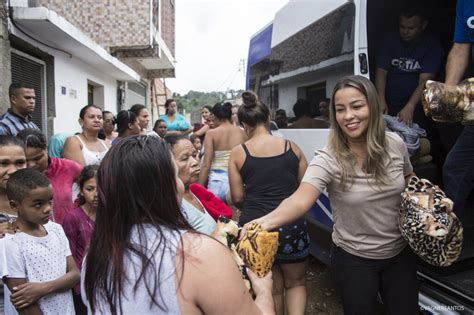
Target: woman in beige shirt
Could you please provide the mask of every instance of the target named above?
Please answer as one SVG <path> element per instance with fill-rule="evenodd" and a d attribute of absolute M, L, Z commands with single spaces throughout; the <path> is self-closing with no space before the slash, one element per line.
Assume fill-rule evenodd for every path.
<path fill-rule="evenodd" d="M 331 268 L 341 293 L 345 314 L 374 314 L 376 310 L 377 296 L 379 292 L 389 314 L 416 314 L 418 305 L 418 296 L 415 259 L 402 236 L 398 227 L 398 213 L 401 200 L 401 192 L 405 189 L 406 181 L 413 173 L 406 147 L 400 137 L 393 133 L 386 131 L 379 107 L 379 103 L 374 85 L 367 79 L 361 76 L 352 76 L 341 79 L 336 85 L 332 95 L 330 108 L 331 130 L 327 147 L 317 151 L 306 172 L 301 184 L 295 193 L 283 201 L 276 210 L 257 220 L 265 230 L 273 230 L 303 216 L 312 206 L 323 190 L 327 189 L 331 203 L 334 220 L 332 239 L 334 244 L 331 257 Z"/>

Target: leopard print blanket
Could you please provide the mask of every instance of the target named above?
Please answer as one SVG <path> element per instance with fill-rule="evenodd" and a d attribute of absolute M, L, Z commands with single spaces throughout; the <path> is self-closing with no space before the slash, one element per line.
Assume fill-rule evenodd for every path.
<path fill-rule="evenodd" d="M 463 81 L 459 84 L 455 86 L 450 86 L 443 83 L 429 80 L 426 83 L 422 98 L 423 108 L 427 116 L 431 116 L 433 120 L 443 122 L 460 122 L 466 125 L 474 125 L 474 78 L 470 78 Z"/>
<path fill-rule="evenodd" d="M 235 262 L 240 272 L 246 286 L 253 297 L 254 295 L 251 283 L 247 273 L 247 267 L 245 263 L 242 259 L 237 252 L 236 248 L 238 241 L 238 237 L 240 228 L 235 221 L 231 220 L 226 217 L 221 215 L 217 220 L 215 229 L 213 234 L 214 238 L 226 246 L 230 249 L 233 256 Z"/>
<path fill-rule="evenodd" d="M 463 236 L 463 228 L 460 221 L 452 211 L 453 203 L 438 186 L 434 185 L 430 181 L 413 176 L 402 195 L 402 202 L 400 210 L 399 225 L 402 234 L 414 252 L 425 261 L 434 266 L 445 267 L 450 265 L 458 259 L 462 248 Z"/>

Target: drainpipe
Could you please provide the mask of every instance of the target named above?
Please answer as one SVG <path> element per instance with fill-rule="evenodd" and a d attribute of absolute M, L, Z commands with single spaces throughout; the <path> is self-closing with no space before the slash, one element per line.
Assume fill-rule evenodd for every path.
<path fill-rule="evenodd" d="M 8 25 L 8 9 L 6 6 L 6 1 L 0 0 L 0 66 L 0 113 L 3 114 L 9 107 L 10 101 L 9 103 L 8 90 L 9 86 L 11 83 L 11 55 L 9 38 Z"/>

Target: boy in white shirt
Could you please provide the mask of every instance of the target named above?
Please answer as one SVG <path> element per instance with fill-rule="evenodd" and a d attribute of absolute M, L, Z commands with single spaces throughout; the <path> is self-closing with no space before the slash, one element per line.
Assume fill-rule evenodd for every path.
<path fill-rule="evenodd" d="M 46 176 L 39 172 L 31 169 L 23 169 L 11 175 L 7 185 L 7 193 L 12 209 L 17 211 L 18 215 L 17 224 L 19 231 L 14 235 L 3 240 L 4 250 L 3 256 L 2 277 L 11 292 L 11 299 L 5 298 L 5 315 L 15 314 L 14 308 L 21 314 L 75 314 L 71 290 L 80 280 L 80 275 L 70 251 L 68 241 L 61 226 L 49 221 L 52 214 L 52 191 L 51 186 Z"/>

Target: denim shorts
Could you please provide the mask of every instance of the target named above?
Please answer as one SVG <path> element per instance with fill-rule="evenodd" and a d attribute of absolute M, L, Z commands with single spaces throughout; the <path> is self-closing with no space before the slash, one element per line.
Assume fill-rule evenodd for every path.
<path fill-rule="evenodd" d="M 228 172 L 221 170 L 211 169 L 209 176 L 208 185 L 207 189 L 220 199 L 225 202 L 227 202 L 227 196 L 229 189 Z"/>

